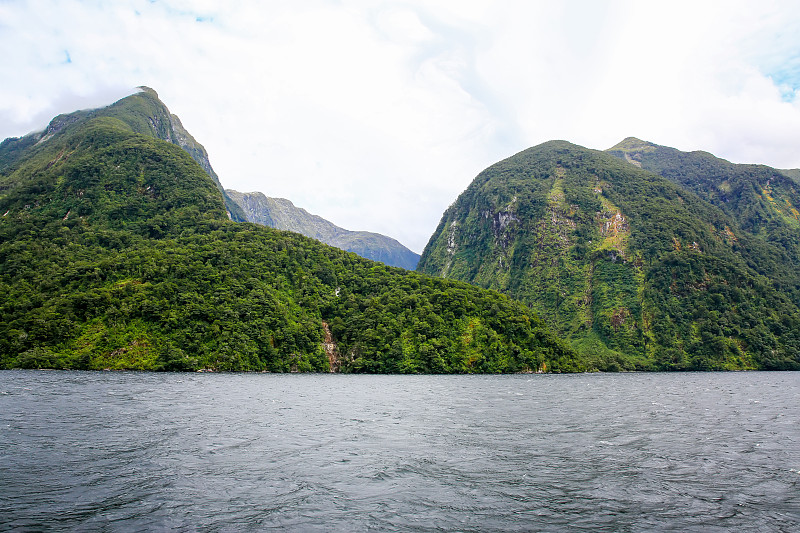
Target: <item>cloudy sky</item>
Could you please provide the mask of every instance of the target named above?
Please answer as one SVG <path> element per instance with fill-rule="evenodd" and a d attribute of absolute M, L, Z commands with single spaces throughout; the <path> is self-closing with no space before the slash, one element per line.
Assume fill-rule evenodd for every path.
<path fill-rule="evenodd" d="M 380 0 L 231 1 L 193 0 L 0 0 L 0 139 L 41 129 L 58 113 L 109 104 L 143 84 L 152 87 L 206 150 L 225 187 L 285 198 L 348 229 L 384 232 L 420 253 L 445 209 L 482 169 L 507 156 L 550 139 L 564 139 L 591 148 L 606 149 L 629 135 L 686 150 L 702 149 L 736 162 L 755 162 L 783 168 L 800 168 L 800 8 L 795 0 L 662 1 Z"/>

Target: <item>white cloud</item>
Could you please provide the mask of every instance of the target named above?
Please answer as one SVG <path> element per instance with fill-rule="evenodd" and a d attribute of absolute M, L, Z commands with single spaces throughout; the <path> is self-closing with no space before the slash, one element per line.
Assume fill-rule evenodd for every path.
<path fill-rule="evenodd" d="M 759 162 L 782 167 L 800 167 L 800 153 L 794 145 L 800 131 L 800 53 L 800 15 L 789 1 L 679 2 L 422 1 L 317 0 L 312 2 L 246 1 L 221 4 L 217 2 L 128 0 L 118 2 L 33 0 L 0 2 L 0 46 L 5 60 L 0 65 L 0 138 L 39 129 L 56 113 L 110 102 L 142 84 L 152 86 L 208 151 L 225 186 L 282 196 L 345 227 L 386 233 L 420 252 L 445 209 L 481 169 L 517 151 L 555 137 L 596 148 L 607 148 L 630 134 L 683 149 L 704 149 L 735 161 Z"/>

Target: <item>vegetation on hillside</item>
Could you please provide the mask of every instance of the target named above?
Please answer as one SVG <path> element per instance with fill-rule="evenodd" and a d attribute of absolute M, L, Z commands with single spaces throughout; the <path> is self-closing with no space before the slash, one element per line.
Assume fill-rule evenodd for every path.
<path fill-rule="evenodd" d="M 169 111 L 153 89 L 139 86 L 140 91 L 109 106 L 97 109 L 77 111 L 55 117 L 45 131 L 32 133 L 21 138 L 6 139 L 0 146 L 0 169 L 10 166 L 18 158 L 27 154 L 26 150 L 41 142 L 45 142 L 67 128 L 91 118 L 107 117 L 118 120 L 134 133 L 162 140 L 179 146 L 193 158 L 211 178 L 218 189 L 222 194 L 225 206 L 230 218 L 235 221 L 246 221 L 245 215 L 237 203 L 227 196 L 217 175 L 211 166 L 205 148 L 194 139 L 183 127 L 179 119 Z"/>
<path fill-rule="evenodd" d="M 146 89 L 107 108 L 57 116 L 45 131 L 0 143 L 0 368 L 31 368 L 387 372 L 490 372 L 628 370 L 800 369 L 800 254 L 797 185 L 782 173 L 765 167 L 732 165 L 702 153 L 689 155 L 629 139 L 610 154 L 559 142 L 544 143 L 501 162 L 481 173 L 445 214 L 420 261 L 418 269 L 437 278 L 382 265 L 296 234 L 229 220 L 244 219 L 244 212 L 223 192 L 205 152 L 150 90 Z"/>
<path fill-rule="evenodd" d="M 795 300 L 783 289 L 788 280 L 773 274 L 788 271 L 775 247 L 759 237 L 743 231 L 730 216 L 681 187 L 602 152 L 554 141 L 526 150 L 483 171 L 446 212 L 420 260 L 419 270 L 433 275 L 462 280 L 504 292 L 525 302 L 558 333 L 569 338 L 588 368 L 604 370 L 628 369 L 657 370 L 707 369 L 800 368 L 800 314 Z"/>
<path fill-rule="evenodd" d="M 0 148 L 0 368 L 71 368 L 80 369 L 328 371 L 332 366 L 344 372 L 469 372 L 572 371 L 582 369 L 571 350 L 561 342 L 523 305 L 497 293 L 458 282 L 439 280 L 375 263 L 296 234 L 228 220 L 221 193 L 197 162 L 177 146 L 138 132 L 125 114 L 84 113 L 49 137 L 34 141 L 10 140 Z M 330 331 L 333 343 L 322 343 Z"/>
<path fill-rule="evenodd" d="M 739 227 L 737 240 L 733 245 L 753 270 L 767 275 L 781 291 L 789 293 L 794 302 L 800 301 L 800 210 L 800 186 L 791 177 L 791 171 L 781 171 L 762 165 L 734 164 L 703 151 L 685 152 L 632 138 L 628 138 L 606 152 L 662 176 L 697 195 L 726 213 Z"/>

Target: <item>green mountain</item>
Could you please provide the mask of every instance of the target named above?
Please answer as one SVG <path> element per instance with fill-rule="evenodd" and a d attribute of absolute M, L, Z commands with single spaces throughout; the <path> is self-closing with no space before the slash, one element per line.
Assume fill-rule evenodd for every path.
<path fill-rule="evenodd" d="M 380 234 L 363 231 L 350 231 L 337 226 L 319 216 L 310 214 L 304 209 L 297 207 L 288 199 L 268 197 L 259 192 L 243 193 L 226 188 L 227 195 L 241 207 L 248 221 L 278 229 L 296 232 L 344 250 L 352 252 L 371 260 L 379 261 L 391 266 L 414 270 L 419 260 L 419 255 L 413 252 L 394 239 Z"/>
<path fill-rule="evenodd" d="M 155 90 L 142 85 L 139 92 L 105 108 L 90 110 L 83 110 L 59 116 L 53 119 L 44 131 L 33 133 L 21 138 L 6 139 L 0 148 L 0 168 L 13 162 L 25 149 L 46 141 L 74 123 L 94 117 L 108 117 L 119 118 L 134 132 L 166 141 L 181 147 L 196 161 L 211 178 L 223 195 L 228 216 L 235 221 L 246 221 L 246 217 L 237 204 L 226 195 L 217 175 L 210 164 L 207 152 L 185 129 L 176 115 L 172 114 L 158 97 Z"/>
<path fill-rule="evenodd" d="M 784 231 L 797 235 L 800 228 L 800 186 L 793 178 L 799 171 L 781 170 L 762 165 L 748 164 L 735 164 L 703 151 L 685 152 L 672 148 L 658 145 L 630 137 L 606 151 L 638 167 L 660 175 L 690 191 L 724 211 L 738 222 L 742 229 L 773 242 L 781 242 L 778 234 Z"/>
<path fill-rule="evenodd" d="M 630 164 L 610 154 L 554 140 L 523 151 L 482 171 L 446 212 L 420 259 L 418 271 L 502 291 L 525 302 L 579 351 L 587 368 L 660 370 L 677 369 L 750 369 L 800 368 L 800 313 L 786 261 L 791 257 L 771 241 L 770 225 L 761 235 L 747 231 L 740 219 L 663 177 Z"/>
<path fill-rule="evenodd" d="M 210 369 L 229 370 L 384 372 L 510 372 L 542 369 L 562 371 L 582 369 L 571 350 L 554 336 L 526 307 L 498 293 L 457 282 L 435 279 L 370 261 L 297 234 L 230 220 L 218 180 L 198 160 L 206 156 L 149 89 L 104 108 L 55 117 L 45 132 L 0 143 L 0 368 L 47 368 L 181 370 Z"/>
<path fill-rule="evenodd" d="M 791 176 L 791 171 L 779 170 L 762 165 L 746 164 L 734 164 L 703 151 L 685 152 L 632 138 L 627 138 L 607 152 L 636 166 L 663 176 L 719 208 L 735 221 L 747 240 L 745 245 L 737 247 L 753 269 L 765 273 L 782 290 L 791 294 L 794 301 L 800 301 L 800 207 L 800 186 Z"/>

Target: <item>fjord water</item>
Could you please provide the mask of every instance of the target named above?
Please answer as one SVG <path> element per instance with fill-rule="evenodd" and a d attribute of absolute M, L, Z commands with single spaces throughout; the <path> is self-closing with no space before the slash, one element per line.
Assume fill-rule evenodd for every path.
<path fill-rule="evenodd" d="M 115 373 L 0 371 L 0 530 L 106 530 L 255 531 L 275 529 L 294 531 L 797 531 L 800 514 L 800 373 L 716 373 L 488 376 L 398 376 Z"/>

